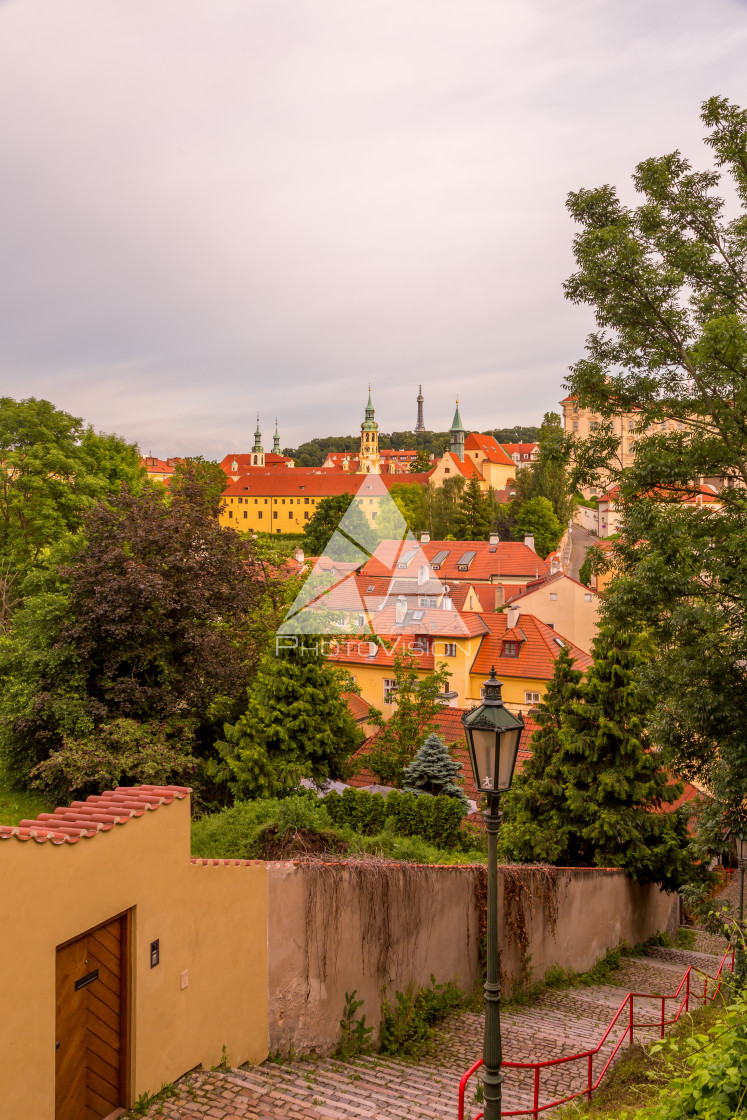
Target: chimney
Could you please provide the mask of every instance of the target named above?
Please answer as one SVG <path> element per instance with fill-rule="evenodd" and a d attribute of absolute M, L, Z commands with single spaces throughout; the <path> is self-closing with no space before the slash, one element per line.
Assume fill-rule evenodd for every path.
<path fill-rule="evenodd" d="M 421 587 L 428 582 L 430 575 L 430 569 L 428 563 L 421 563 L 418 568 L 418 574 L 417 579 L 418 587 Z"/>
<path fill-rule="evenodd" d="M 395 606 L 395 623 L 400 624 L 404 623 L 407 612 L 407 599 L 403 596 L 398 596 Z"/>
<path fill-rule="evenodd" d="M 505 590 L 503 584 L 495 584 L 495 610 L 498 611 L 505 605 Z"/>
<path fill-rule="evenodd" d="M 500 544 L 500 538 L 498 533 L 491 533 L 489 537 L 489 542 L 490 546 L 494 546 Z"/>
<path fill-rule="evenodd" d="M 431 538 L 429 532 L 421 532 L 420 539 L 421 543 L 426 543 L 430 542 Z"/>
<path fill-rule="evenodd" d="M 303 548 L 297 547 L 294 553 L 294 557 L 296 561 L 299 565 L 303 564 L 304 560 L 304 553 Z"/>
<path fill-rule="evenodd" d="M 560 569 L 560 559 L 558 555 L 554 554 L 551 560 L 551 574 L 556 574 Z"/>
<path fill-rule="evenodd" d="M 513 605 L 515 606 L 509 606 L 506 612 L 507 624 L 507 629 L 512 629 L 517 626 L 521 611 L 519 606 Z"/>
<path fill-rule="evenodd" d="M 524 544 L 533 551 L 535 551 L 535 543 L 533 534 L 526 534 L 524 537 Z"/>

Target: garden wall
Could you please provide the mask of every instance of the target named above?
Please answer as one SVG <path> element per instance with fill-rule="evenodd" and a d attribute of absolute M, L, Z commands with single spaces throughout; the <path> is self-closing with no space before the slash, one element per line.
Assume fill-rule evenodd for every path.
<path fill-rule="evenodd" d="M 481 983 L 480 946 L 484 936 L 486 877 L 485 867 L 392 865 L 371 861 L 335 863 L 268 863 L 268 969 L 270 1050 L 329 1053 L 337 1047 L 346 992 L 356 990 L 369 1024 L 378 1030 L 382 988 L 392 999 L 395 991 L 426 986 L 433 974 L 438 982 L 453 980 L 467 990 Z M 552 964 L 583 972 L 623 940 L 635 945 L 659 931 L 676 929 L 679 899 L 653 886 L 638 886 L 616 870 L 507 867 L 499 869 L 499 923 L 504 991 L 511 990 L 530 968 L 532 980 L 539 980 Z"/>

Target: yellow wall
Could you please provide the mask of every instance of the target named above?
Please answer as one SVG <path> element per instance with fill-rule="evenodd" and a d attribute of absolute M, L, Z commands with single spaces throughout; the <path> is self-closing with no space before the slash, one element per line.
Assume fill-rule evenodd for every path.
<path fill-rule="evenodd" d="M 131 1100 L 146 1091 L 153 1092 L 199 1063 L 209 1067 L 219 1061 L 224 1044 L 231 1064 L 262 1061 L 268 1053 L 267 998 L 267 874 L 265 865 L 200 867 L 189 862 L 190 806 L 185 798 L 72 845 L 11 838 L 0 841 L 0 1113 L 4 1120 L 30 1116 L 34 1120 L 54 1120 L 56 947 L 133 907 L 132 956 Z M 149 944 L 160 938 L 160 965 L 149 968 Z M 181 990 L 181 971 L 189 970 L 189 986 Z"/>
<path fill-rule="evenodd" d="M 539 693 L 541 699 L 544 695 L 548 684 L 548 680 L 541 680 L 526 678 L 514 678 L 506 676 L 499 666 L 496 670 L 498 677 L 502 684 L 502 698 L 505 704 L 514 710 L 529 711 L 534 704 L 527 703 L 525 693 L 530 692 Z M 485 674 L 470 674 L 470 682 L 469 705 L 480 703 L 480 689 L 485 683 Z"/>
<path fill-rule="evenodd" d="M 597 595 L 570 578 L 556 580 L 524 595 L 519 601 L 523 610 L 544 622 L 552 625 L 559 635 L 569 640 L 585 652 L 590 653 L 592 643 L 598 629 L 599 600 Z"/>
<path fill-rule="evenodd" d="M 250 531 L 276 533 L 302 533 L 306 524 L 313 517 L 319 502 L 323 500 L 324 495 L 307 497 L 295 495 L 289 496 L 260 497 L 231 495 L 223 497 L 219 520 L 221 526 L 233 528 L 241 532 Z M 357 499 L 359 506 L 370 522 L 374 522 L 378 514 L 379 497 Z"/>

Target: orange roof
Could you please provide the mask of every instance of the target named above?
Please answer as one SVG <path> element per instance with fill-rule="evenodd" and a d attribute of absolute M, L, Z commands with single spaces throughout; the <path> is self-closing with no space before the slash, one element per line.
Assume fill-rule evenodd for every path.
<path fill-rule="evenodd" d="M 461 716 L 470 709 L 455 708 L 444 706 L 424 730 L 422 736 L 423 741 L 430 734 L 435 732 L 441 736 L 449 747 L 452 758 L 462 764 L 462 770 L 458 777 L 463 779 L 463 789 L 468 798 L 477 801 L 478 791 L 475 785 L 468 753 Z M 530 716 L 524 716 L 525 727 L 521 737 L 517 761 L 517 770 L 521 769 L 525 761 L 531 757 L 531 739 L 538 726 Z M 350 785 L 361 787 L 376 783 L 376 778 L 369 770 L 363 769 L 348 780 Z M 380 732 L 377 732 L 366 740 L 352 758 L 358 760 L 364 758 L 375 746 Z"/>
<path fill-rule="evenodd" d="M 264 466 L 257 466 L 252 463 L 252 453 L 240 453 L 226 455 L 221 462 L 221 467 L 227 475 L 231 476 L 235 474 L 239 475 L 248 472 L 252 473 L 275 467 L 284 466 L 294 461 L 289 457 L 270 452 L 264 454 Z M 234 463 L 238 464 L 236 469 L 232 468 Z"/>
<path fill-rule="evenodd" d="M 75 801 L 68 807 L 58 807 L 51 813 L 42 813 L 34 820 L 23 820 L 16 826 L 0 826 L 0 839 L 16 838 L 20 840 L 34 839 L 39 842 L 50 840 L 55 844 L 74 843 L 83 838 L 89 838 L 113 828 L 158 807 L 186 797 L 191 793 L 190 787 L 140 785 L 132 787 L 119 787 L 113 791 L 88 797 L 85 802 Z"/>
<path fill-rule="evenodd" d="M 235 496 L 312 496 L 325 497 L 348 493 L 355 497 L 361 490 L 360 496 L 365 498 L 367 485 L 373 490 L 374 480 L 381 480 L 388 490 L 399 481 L 395 475 L 370 475 L 372 482 L 367 483 L 367 476 L 352 474 L 333 469 L 309 468 L 289 468 L 266 471 L 255 467 L 250 474 L 244 474 L 235 481 L 228 484 L 222 497 Z M 428 476 L 424 474 L 412 474 L 407 477 L 409 482 L 426 484 Z"/>
<path fill-rule="evenodd" d="M 499 679 L 503 677 L 549 680 L 554 675 L 555 663 L 563 646 L 567 647 L 578 669 L 587 670 L 592 663 L 592 658 L 568 639 L 533 615 L 522 612 L 513 631 L 507 629 L 507 614 L 495 614 L 485 613 L 480 615 L 491 633 L 483 639 L 470 671 L 474 674 L 487 675 L 494 666 Z M 503 652 L 503 642 L 507 639 L 520 642 L 518 656 L 506 656 Z M 521 640 L 517 635 L 519 630 L 523 633 L 525 640 Z"/>
<path fill-rule="evenodd" d="M 486 582 L 501 583 L 508 581 L 515 583 L 532 578 L 536 579 L 549 573 L 549 565 L 525 544 L 516 542 L 499 542 L 493 545 L 485 541 L 440 541 L 432 540 L 427 542 L 397 541 L 382 541 L 377 548 L 372 559 L 366 562 L 361 571 L 366 574 L 385 575 L 395 570 L 398 561 L 406 554 L 417 547 L 431 565 L 441 552 L 438 569 L 432 569 L 442 582 Z M 474 557 L 470 560 L 466 571 L 460 571 L 459 562 L 469 553 L 474 553 Z"/>
<path fill-rule="evenodd" d="M 351 714 L 356 722 L 364 722 L 368 717 L 370 705 L 357 694 L 350 692 L 346 692 L 341 694 L 346 703 Z"/>
<path fill-rule="evenodd" d="M 330 639 L 329 660 L 339 664 L 373 665 L 390 668 L 394 666 L 396 649 L 388 650 L 374 640 L 343 637 L 338 640 Z M 432 672 L 435 666 L 433 653 L 424 653 L 409 648 L 415 658 L 417 669 L 424 672 Z"/>
<path fill-rule="evenodd" d="M 669 487 L 660 486 L 643 496 L 651 498 L 658 496 L 664 501 L 675 503 L 700 505 L 714 503 L 720 500 L 716 490 L 708 484 L 695 485 L 684 484 Z M 619 495 L 619 485 L 615 484 L 605 494 L 598 497 L 596 502 L 611 501 L 616 501 Z"/>
<path fill-rule="evenodd" d="M 473 432 L 467 435 L 465 441 L 465 450 L 480 451 L 492 463 L 515 466 L 514 460 L 510 457 L 494 437 Z"/>
<path fill-rule="evenodd" d="M 500 446 L 510 455 L 516 454 L 523 455 L 530 455 L 539 450 L 539 443 L 505 443 Z"/>
<path fill-rule="evenodd" d="M 467 457 L 462 461 L 455 453 L 448 451 L 444 453 L 444 458 L 466 478 L 470 478 L 474 477 L 482 481 L 482 476 L 471 459 Z"/>
<path fill-rule="evenodd" d="M 531 581 L 519 588 L 515 594 L 510 598 L 506 597 L 506 605 L 512 602 L 526 597 L 536 591 L 562 580 L 566 580 L 582 588 L 586 593 L 597 594 L 591 588 L 563 572 L 560 571 L 537 580 Z"/>

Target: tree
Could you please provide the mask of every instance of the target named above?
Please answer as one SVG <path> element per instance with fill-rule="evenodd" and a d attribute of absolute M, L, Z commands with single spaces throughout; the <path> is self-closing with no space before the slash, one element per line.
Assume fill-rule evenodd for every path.
<path fill-rule="evenodd" d="M 431 482 L 423 491 L 423 513 L 422 522 L 418 527 L 427 531 L 433 540 L 455 539 L 456 523 L 460 507 L 460 502 L 465 485 L 464 476 L 459 476 L 447 479 L 441 487 L 435 487 Z"/>
<path fill-rule="evenodd" d="M 457 539 L 467 541 L 476 541 L 485 540 L 490 530 L 494 501 L 491 490 L 487 495 L 482 493 L 478 480 L 473 476 L 469 480 L 462 494 L 459 505 L 459 511 L 455 520 L 454 532 Z"/>
<path fill-rule="evenodd" d="M 31 398 L 19 401 L 4 396 L 0 401 L 0 456 L 4 465 L 0 477 L 0 553 L 23 573 L 38 562 L 48 548 L 67 534 L 78 532 L 87 511 L 100 499 L 124 486 L 133 491 L 139 489 L 144 475 L 137 448 L 117 436 L 96 433 L 81 420 L 56 408 L 48 401 Z"/>
<path fill-rule="evenodd" d="M 353 495 L 349 493 L 322 498 L 308 523 L 304 527 L 305 543 L 310 555 L 322 555 L 335 537 L 333 546 L 334 559 L 343 560 L 355 560 L 361 558 L 361 547 L 372 552 L 376 545 L 376 536 L 369 523 Z M 342 533 L 335 533 L 343 520 Z"/>
<path fill-rule="evenodd" d="M 590 588 L 592 584 L 592 569 L 591 558 L 588 551 L 579 569 L 579 581 Z"/>
<path fill-rule="evenodd" d="M 574 444 L 576 480 L 586 485 L 618 484 L 622 518 L 615 553 L 616 575 L 607 591 L 610 617 L 649 627 L 657 652 L 641 670 L 647 687 L 658 699 L 650 724 L 654 738 L 681 773 L 707 782 L 725 806 L 738 806 L 747 794 L 747 688 L 747 568 L 747 284 L 747 113 L 720 96 L 702 104 L 701 116 L 717 168 L 697 172 L 679 151 L 641 162 L 632 177 L 641 204 L 624 206 L 612 185 L 570 194 L 567 206 L 580 227 L 573 246 L 578 269 L 565 285 L 569 300 L 593 307 L 599 329 L 588 338 L 586 356 L 574 365 L 566 388 L 600 419 L 590 439 Z M 635 460 L 623 470 L 618 457 L 619 438 L 608 427 L 622 413 L 635 416 Z M 717 486 L 720 508 L 685 508 L 681 501 L 703 477 Z M 734 188 L 728 211 L 723 196 L 728 185 Z M 732 183 L 721 183 L 722 168 Z"/>
<path fill-rule="evenodd" d="M 320 782 L 339 775 L 344 761 L 360 745 L 361 735 L 343 697 L 343 679 L 337 669 L 324 657 L 318 644 L 306 646 L 300 644 L 269 651 L 262 660 L 257 677 L 249 689 L 247 708 L 234 725 L 224 726 L 225 739 L 216 744 L 227 768 L 225 772 L 235 796 L 243 799 L 275 795 L 295 789 L 304 776 Z"/>
<path fill-rule="evenodd" d="M 651 751 L 644 723 L 646 704 L 636 683 L 636 670 L 641 661 L 640 644 L 618 625 L 603 621 L 593 647 L 594 662 L 581 684 L 574 681 L 565 664 L 558 670 L 556 700 L 542 729 L 549 732 L 540 742 L 541 756 L 534 773 L 544 775 L 536 793 L 524 789 L 521 809 L 525 822 L 532 812 L 533 829 L 521 837 L 522 848 L 562 866 L 591 866 L 620 867 L 635 881 L 660 883 L 665 889 L 676 890 L 691 872 L 686 818 L 681 811 L 663 812 L 662 807 L 679 797 L 683 786 L 670 782 L 655 751 Z"/>
<path fill-rule="evenodd" d="M 208 506 L 215 517 L 219 514 L 222 501 L 222 495 L 230 481 L 218 462 L 204 459 L 202 455 L 178 460 L 169 483 L 169 493 L 176 494 L 196 483 L 203 487 Z"/>
<path fill-rule="evenodd" d="M 503 800 L 504 823 L 498 836 L 502 859 L 557 863 L 563 852 L 562 825 L 565 809 L 565 788 L 561 765 L 561 732 L 564 716 L 572 700 L 577 699 L 582 673 L 576 668 L 567 648 L 563 646 L 556 661 L 554 673 L 534 717 L 540 729 L 533 733 L 531 743 L 532 755 L 514 779 L 510 792 Z"/>
<path fill-rule="evenodd" d="M 418 658 L 415 652 L 405 649 L 395 651 L 392 671 L 395 687 L 396 703 L 391 717 L 386 721 L 381 712 L 371 707 L 368 721 L 378 728 L 374 747 L 362 761 L 384 784 L 402 785 L 404 768 L 411 762 L 425 733 L 441 710 L 438 698 L 447 686 L 450 674 L 445 663 L 421 676 L 418 667 Z"/>
<path fill-rule="evenodd" d="M 530 534 L 534 536 L 535 548 L 538 554 L 543 558 L 556 549 L 562 534 L 562 527 L 554 511 L 551 503 L 547 498 L 538 496 L 530 499 L 522 504 L 516 518 L 515 527 L 515 537 L 522 540 L 525 535 Z"/>
<path fill-rule="evenodd" d="M 431 733 L 425 740 L 410 764 L 404 768 L 403 790 L 410 793 L 437 795 L 441 794 L 458 799 L 463 805 L 465 813 L 469 811 L 469 802 L 461 786 L 457 784 L 456 777 L 462 768 L 461 764 L 452 759 L 445 742 L 437 733 Z"/>
<path fill-rule="evenodd" d="M 409 468 L 411 473 L 424 473 L 430 471 L 433 465 L 431 462 L 429 451 L 425 448 L 420 448 L 417 452 L 415 460 L 411 463 Z"/>
<path fill-rule="evenodd" d="M 547 498 L 551 504 L 561 526 L 567 522 L 573 511 L 573 501 L 569 486 L 569 463 L 571 452 L 571 438 L 564 433 L 561 418 L 557 413 L 549 412 L 544 415 L 540 430 L 538 458 L 532 466 L 534 477 L 532 495 Z"/>
<path fill-rule="evenodd" d="M 168 501 L 165 492 L 148 487 L 135 496 L 124 490 L 108 505 L 98 504 L 85 519 L 86 540 L 71 562 L 59 570 L 67 584 L 72 618 L 62 631 L 61 640 L 74 647 L 78 668 L 97 719 L 123 717 L 141 720 L 193 716 L 202 720 L 219 697 L 240 695 L 255 667 L 264 640 L 262 620 L 257 617 L 268 576 L 256 563 L 251 542 L 231 530 L 221 528 L 212 512 L 214 503 L 209 488 L 195 477 L 185 480 Z"/>

